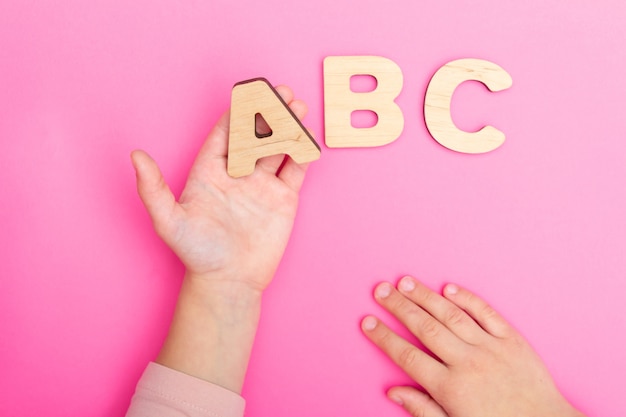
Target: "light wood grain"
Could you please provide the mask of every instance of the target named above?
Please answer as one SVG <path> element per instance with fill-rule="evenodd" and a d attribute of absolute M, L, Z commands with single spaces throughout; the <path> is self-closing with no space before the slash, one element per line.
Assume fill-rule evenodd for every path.
<path fill-rule="evenodd" d="M 236 83 L 232 90 L 228 157 L 228 174 L 232 177 L 240 177 L 252 174 L 258 159 L 269 156 L 280 154 L 288 155 L 298 163 L 305 163 L 319 159 L 321 154 L 319 146 L 269 82 L 263 77 Z M 256 128 L 256 114 L 261 115 L 271 130 L 270 134 L 258 135 Z"/>
<path fill-rule="evenodd" d="M 472 80 L 481 82 L 494 92 L 509 89 L 512 85 L 512 78 L 503 68 L 491 62 L 477 59 L 461 59 L 449 63 L 440 68 L 432 78 L 427 89 L 424 108 L 425 121 L 428 129 L 435 140 L 447 148 L 460 152 L 473 154 L 489 152 L 501 146 L 505 140 L 504 133 L 492 126 L 487 125 L 477 132 L 468 132 L 458 129 L 453 122 L 450 110 L 451 102 L 454 91 L 463 82 Z"/>
<path fill-rule="evenodd" d="M 394 101 L 401 92 L 403 84 L 403 78 L 401 70 L 394 62 L 386 58 L 375 56 L 331 56 L 324 59 L 325 144 L 329 147 L 371 147 L 384 145 L 394 141 L 400 136 L 404 126 L 404 119 L 401 109 Z M 371 92 L 352 92 L 350 85 L 350 78 L 356 75 L 371 75 L 377 80 L 377 87 Z M 376 113 L 378 120 L 373 127 L 357 128 L 353 127 L 351 119 L 352 111 L 368 110 Z"/>

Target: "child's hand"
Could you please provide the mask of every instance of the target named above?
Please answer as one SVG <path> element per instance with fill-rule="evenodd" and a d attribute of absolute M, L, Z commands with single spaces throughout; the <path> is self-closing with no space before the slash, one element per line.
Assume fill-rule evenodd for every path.
<path fill-rule="evenodd" d="M 412 278 L 406 277 L 399 281 L 398 290 L 388 283 L 382 283 L 375 290 L 375 299 L 404 324 L 436 357 L 431 356 L 392 332 L 388 327 L 370 315 L 363 320 L 362 327 L 366 335 L 427 392 L 427 394 L 412 387 L 394 387 L 388 391 L 389 398 L 401 405 L 413 416 L 448 417 L 518 417 L 583 416 L 564 399 L 555 386 L 551 377 L 540 359 L 524 339 L 507 322 L 482 300 L 470 292 L 455 285 L 446 285 L 443 298 Z"/>
<path fill-rule="evenodd" d="M 263 290 L 270 282 L 281 258 L 289 238 L 296 212 L 299 191 L 305 176 L 306 167 L 280 155 L 259 160 L 254 173 L 250 176 L 236 179 L 229 177 L 226 171 L 229 127 L 229 112 L 225 112 L 211 132 L 192 166 L 186 185 L 178 203 L 167 185 L 156 163 L 144 151 L 135 151 L 132 155 L 133 164 L 136 170 L 138 192 L 152 219 L 157 233 L 176 254 L 186 267 L 188 277 L 193 279 L 234 281 L 248 285 L 255 290 Z M 292 91 L 286 87 L 277 87 L 278 91 L 297 117 L 302 118 L 308 110 L 302 101 L 294 100 Z"/>

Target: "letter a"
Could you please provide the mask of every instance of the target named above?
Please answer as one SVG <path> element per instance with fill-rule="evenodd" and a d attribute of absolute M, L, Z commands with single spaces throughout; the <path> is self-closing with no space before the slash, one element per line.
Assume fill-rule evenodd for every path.
<path fill-rule="evenodd" d="M 289 155 L 296 163 L 312 162 L 320 157 L 320 150 L 319 146 L 269 82 L 263 77 L 236 83 L 232 90 L 228 157 L 228 174 L 232 177 L 240 177 L 253 174 L 257 159 L 269 156 L 281 154 Z M 267 134 L 258 134 L 256 127 L 256 120 L 258 114 L 267 122 L 271 132 Z"/>
<path fill-rule="evenodd" d="M 401 70 L 394 62 L 386 58 L 374 56 L 335 56 L 324 58 L 324 94 L 325 116 L 325 144 L 330 147 L 368 147 L 381 146 L 394 141 L 400 136 L 404 126 L 404 121 L 402 111 L 394 101 L 402 90 L 403 78 Z M 377 80 L 377 86 L 372 92 L 353 92 L 350 87 L 350 78 L 356 75 L 371 75 Z M 372 111 L 378 116 L 377 124 L 372 127 L 360 128 L 353 127 L 351 121 L 352 112 L 361 110 Z"/>
<path fill-rule="evenodd" d="M 479 131 L 474 133 L 462 131 L 456 127 L 451 117 L 450 108 L 452 96 L 457 86 L 466 81 L 473 80 L 482 82 L 493 92 L 504 90 L 512 87 L 512 78 L 506 71 L 499 66 L 491 62 L 477 59 L 461 59 L 449 63 L 441 67 L 433 76 L 427 89 L 424 107 L 424 114 L 427 127 L 434 139 L 447 148 L 460 152 L 476 154 L 489 152 L 499 147 L 505 140 L 505 134 L 492 126 L 486 126 Z"/>

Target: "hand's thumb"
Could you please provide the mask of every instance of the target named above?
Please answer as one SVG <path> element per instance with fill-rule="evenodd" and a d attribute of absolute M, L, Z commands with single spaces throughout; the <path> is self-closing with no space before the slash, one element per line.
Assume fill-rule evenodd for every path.
<path fill-rule="evenodd" d="M 156 231 L 162 237 L 166 234 L 170 218 L 174 211 L 176 203 L 174 196 L 166 183 L 156 162 L 146 153 L 139 150 L 131 152 L 131 158 L 136 174 L 137 187 L 138 193 L 152 220 Z"/>

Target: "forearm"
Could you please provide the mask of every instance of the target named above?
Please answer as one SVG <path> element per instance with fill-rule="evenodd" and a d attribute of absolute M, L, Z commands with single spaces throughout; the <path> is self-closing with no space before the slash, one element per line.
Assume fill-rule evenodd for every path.
<path fill-rule="evenodd" d="M 157 359 L 157 363 L 210 382 L 240 394 L 242 387 L 260 315 L 262 292 L 242 283 L 218 279 L 206 280 L 186 276 L 181 289 L 176 309 L 167 338 Z"/>

